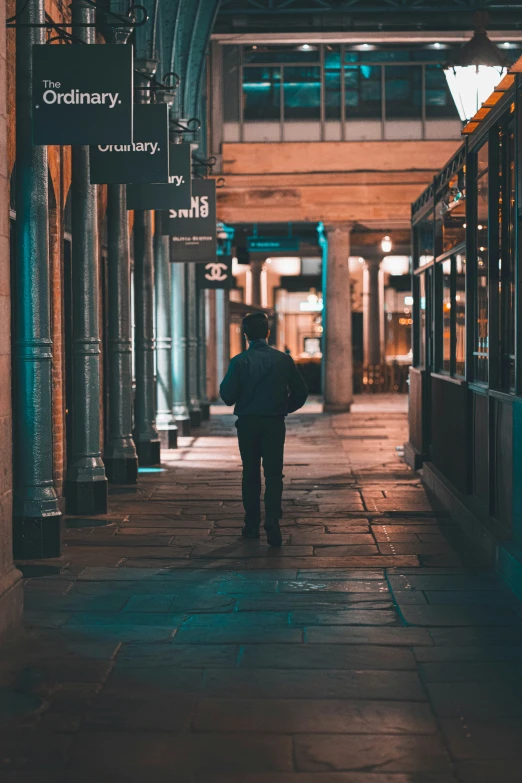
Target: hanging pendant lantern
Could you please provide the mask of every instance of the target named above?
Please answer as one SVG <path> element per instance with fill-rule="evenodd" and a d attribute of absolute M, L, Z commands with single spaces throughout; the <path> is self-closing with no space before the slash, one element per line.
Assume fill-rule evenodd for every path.
<path fill-rule="evenodd" d="M 508 69 L 508 62 L 504 55 L 489 38 L 486 31 L 487 14 L 479 13 L 476 17 L 476 29 L 472 39 L 462 46 L 452 63 L 447 65 L 444 70 L 448 85 L 460 117 L 463 122 L 470 120 L 506 74 Z"/>

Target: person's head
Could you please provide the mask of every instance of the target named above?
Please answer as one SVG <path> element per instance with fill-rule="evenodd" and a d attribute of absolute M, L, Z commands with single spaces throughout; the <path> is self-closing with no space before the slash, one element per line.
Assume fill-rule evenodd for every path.
<path fill-rule="evenodd" d="M 242 321 L 242 328 L 249 342 L 261 339 L 266 339 L 269 334 L 268 318 L 265 314 L 261 312 L 247 314 Z"/>

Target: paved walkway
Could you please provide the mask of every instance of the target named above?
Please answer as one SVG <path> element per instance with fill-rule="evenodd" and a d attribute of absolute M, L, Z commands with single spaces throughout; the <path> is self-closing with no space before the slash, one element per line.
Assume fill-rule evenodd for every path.
<path fill-rule="evenodd" d="M 26 630 L 0 651 L 0 783 L 396 783 L 520 783 L 522 776 L 522 630 L 520 605 L 493 575 L 484 571 L 463 547 L 456 527 L 446 515 L 435 512 L 417 478 L 400 462 L 395 448 L 406 438 L 405 401 L 399 397 L 359 398 L 351 415 L 322 416 L 313 405 L 289 419 L 283 549 L 241 540 L 240 469 L 231 414 L 220 412 L 197 439 L 186 439 L 178 451 L 169 453 L 162 472 L 142 473 L 139 491 L 113 491 L 109 526 L 95 527 L 92 520 L 69 520 L 63 560 L 26 566 Z"/>

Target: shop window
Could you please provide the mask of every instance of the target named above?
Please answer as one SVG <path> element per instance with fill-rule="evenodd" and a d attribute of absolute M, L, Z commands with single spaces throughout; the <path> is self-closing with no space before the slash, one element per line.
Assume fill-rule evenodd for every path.
<path fill-rule="evenodd" d="M 452 261 L 449 259 L 442 263 L 442 315 L 441 319 L 442 323 L 442 369 L 446 372 L 451 373 L 452 335 L 452 287 L 451 283 L 452 273 Z"/>
<path fill-rule="evenodd" d="M 434 227 L 433 212 L 431 212 L 417 223 L 414 228 L 414 246 L 415 250 L 414 267 L 421 267 L 433 261 L 434 259 Z"/>
<path fill-rule="evenodd" d="M 423 368 L 426 366 L 426 282 L 425 273 L 418 275 L 418 306 L 419 328 L 418 341 L 419 339 L 418 350 L 418 365 Z"/>
<path fill-rule="evenodd" d="M 328 120 L 341 120 L 341 64 L 340 47 L 325 46 L 324 59 L 324 86 L 325 118 Z"/>
<path fill-rule="evenodd" d="M 223 49 L 223 78 L 224 118 L 225 122 L 238 122 L 240 118 L 240 46 L 225 46 Z"/>
<path fill-rule="evenodd" d="M 319 67 L 305 66 L 301 67 L 284 67 L 284 114 L 285 120 L 320 120 L 321 114 L 321 73 Z"/>
<path fill-rule="evenodd" d="M 437 369 L 452 376 L 465 377 L 466 362 L 465 358 L 466 352 L 466 261 L 463 253 L 456 253 L 437 265 L 438 279 L 437 295 L 438 323 L 438 352 Z"/>
<path fill-rule="evenodd" d="M 385 112 L 386 120 L 406 119 L 411 120 L 420 120 L 422 116 L 422 70 L 420 66 L 386 66 L 385 71 Z"/>
<path fill-rule="evenodd" d="M 459 117 L 455 104 L 448 87 L 447 82 L 442 66 L 439 64 L 430 64 L 425 66 L 425 115 L 427 120 L 436 119 L 454 119 L 458 121 Z"/>
<path fill-rule="evenodd" d="M 466 260 L 464 254 L 457 254 L 455 258 L 455 301 L 454 305 L 455 313 L 455 374 L 461 377 L 465 377 L 466 359 Z"/>
<path fill-rule="evenodd" d="M 454 175 L 441 192 L 437 201 L 435 213 L 435 251 L 437 256 L 447 253 L 466 241 L 466 209 L 465 190 L 464 171 L 462 170 Z"/>
<path fill-rule="evenodd" d="M 248 67 L 243 69 L 243 120 L 248 121 L 280 120 L 281 94 L 281 68 L 272 66 Z"/>
<path fill-rule="evenodd" d="M 500 134 L 499 179 L 502 196 L 499 203 L 499 261 L 498 286 L 500 353 L 500 388 L 506 391 L 514 392 L 515 388 L 515 276 L 514 272 L 515 250 L 515 184 L 516 180 L 515 167 L 515 139 L 513 122 L 506 131 Z"/>
<path fill-rule="evenodd" d="M 475 311 L 474 338 L 474 379 L 480 382 L 487 383 L 489 378 L 488 362 L 489 358 L 489 314 L 488 291 L 489 280 L 488 255 L 489 196 L 489 182 L 488 159 L 489 144 L 486 142 L 479 150 L 477 154 L 476 211 L 476 286 L 474 307 Z"/>
<path fill-rule="evenodd" d="M 352 119 L 382 119 L 382 82 L 381 67 L 374 65 L 346 65 L 344 69 L 346 118 L 348 122 Z"/>

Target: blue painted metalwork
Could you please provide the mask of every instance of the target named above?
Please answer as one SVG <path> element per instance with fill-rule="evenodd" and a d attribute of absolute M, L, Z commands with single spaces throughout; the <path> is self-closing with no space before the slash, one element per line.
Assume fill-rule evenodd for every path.
<path fill-rule="evenodd" d="M 137 454 L 132 435 L 132 353 L 130 285 L 130 254 L 128 228 L 128 214 L 126 208 L 126 187 L 121 185 L 108 185 L 107 223 L 108 245 L 108 327 L 109 334 L 108 349 L 108 398 L 105 403 L 108 407 L 108 429 L 104 454 L 104 460 L 109 481 L 120 484 L 135 484 L 137 480 Z"/>
<path fill-rule="evenodd" d="M 107 513 L 107 481 L 100 448 L 100 371 L 101 347 L 99 317 L 99 270 L 98 247 L 97 187 L 90 184 L 89 169 L 89 146 L 73 146 L 72 151 L 72 175 L 71 192 L 72 214 L 72 291 L 73 313 L 73 416 L 71 460 L 68 466 L 66 489 L 66 507 L 68 512 L 74 514 L 90 514 Z M 72 5 L 72 24 L 94 23 L 94 10 L 77 0 Z M 95 42 L 94 27 L 79 27 L 75 35 L 87 44 Z"/>
<path fill-rule="evenodd" d="M 171 274 L 169 254 L 170 248 L 170 237 L 162 235 L 160 229 L 161 213 L 156 211 L 155 220 L 154 251 L 154 270 L 156 317 L 156 360 L 157 426 L 162 446 L 166 448 L 177 448 L 177 427 L 172 408 L 173 404 L 172 391 L 172 324 L 170 304 L 171 294 Z"/>
<path fill-rule="evenodd" d="M 16 88 L 17 110 L 16 143 L 16 255 L 13 266 L 13 288 L 12 292 L 14 339 L 13 445 L 14 449 L 14 553 L 17 558 L 53 557 L 60 555 L 60 514 L 53 484 L 51 394 L 51 364 L 52 360 L 48 231 L 48 176 L 47 147 L 32 145 L 32 44 L 44 43 L 44 29 L 28 27 L 16 30 Z M 44 22 L 45 13 L 43 0 L 18 0 L 19 20 L 28 24 Z"/>

